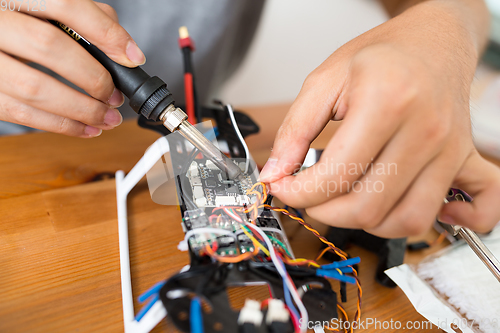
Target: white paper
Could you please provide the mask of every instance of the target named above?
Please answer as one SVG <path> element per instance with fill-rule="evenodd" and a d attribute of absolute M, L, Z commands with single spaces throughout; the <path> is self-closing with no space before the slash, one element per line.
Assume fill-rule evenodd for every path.
<path fill-rule="evenodd" d="M 436 296 L 431 288 L 415 274 L 408 265 L 404 264 L 384 271 L 404 292 L 416 310 L 419 313 L 439 328 L 449 333 L 457 333 L 449 326 L 453 323 L 465 333 L 474 333 L 466 324 L 459 314 L 458 314 L 445 304 Z"/>

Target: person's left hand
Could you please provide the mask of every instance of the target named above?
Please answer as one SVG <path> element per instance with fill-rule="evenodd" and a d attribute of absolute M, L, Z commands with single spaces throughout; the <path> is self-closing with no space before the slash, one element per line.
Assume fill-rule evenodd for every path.
<path fill-rule="evenodd" d="M 463 29 L 454 17 L 440 7 L 435 8 L 430 4 L 403 14 L 364 34 L 343 46 L 308 76 L 277 135 L 271 156 L 261 175 L 261 181 L 269 183 L 271 193 L 290 206 L 305 209 L 310 216 L 322 222 L 338 227 L 363 229 L 373 234 L 385 237 L 400 237 L 422 233 L 429 228 L 442 208 L 445 195 L 454 182 L 475 197 L 473 204 L 457 203 L 444 207 L 441 215 L 444 222 L 466 225 L 478 231 L 489 231 L 500 218 L 500 171 L 479 156 L 472 143 L 470 126 L 469 101 L 470 88 L 478 56 L 471 34 Z M 292 175 L 302 163 L 310 144 L 331 119 L 343 121 L 316 165 L 295 175 Z"/>

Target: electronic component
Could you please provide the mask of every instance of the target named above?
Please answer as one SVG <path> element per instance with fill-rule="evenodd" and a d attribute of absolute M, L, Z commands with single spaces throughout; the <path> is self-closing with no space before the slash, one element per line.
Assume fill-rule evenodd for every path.
<path fill-rule="evenodd" d="M 204 210 L 202 209 L 196 209 L 194 210 L 184 211 L 183 222 L 187 230 L 190 230 L 198 228 L 203 228 L 208 226 L 209 222 Z"/>
<path fill-rule="evenodd" d="M 217 185 L 216 181 L 212 180 L 208 179 L 210 180 L 206 180 L 205 182 L 205 186 L 209 188 L 215 188 Z"/>
<path fill-rule="evenodd" d="M 248 323 L 258 327 L 260 326 L 263 320 L 263 314 L 260 308 L 260 302 L 250 299 L 246 299 L 244 306 L 240 311 L 238 318 L 238 324 L 243 325 Z"/>
<path fill-rule="evenodd" d="M 196 217 L 185 218 L 183 223 L 186 230 L 210 227 L 218 228 L 235 232 L 239 232 L 235 238 L 213 234 L 201 234 L 191 238 L 189 243 L 192 249 L 196 254 L 206 246 L 211 246 L 217 242 L 216 254 L 224 256 L 240 253 L 254 252 L 255 248 L 253 241 L 245 233 L 241 232 L 241 223 L 230 220 L 226 215 L 213 216 L 214 208 L 234 207 L 244 207 L 250 205 L 253 201 L 247 194 L 247 185 L 235 180 L 228 180 L 223 176 L 223 172 L 219 169 L 209 160 L 199 156 L 196 160 L 190 163 L 186 175 L 187 183 L 183 186 L 191 188 L 193 202 L 198 208 L 192 212 L 204 211 L 204 215 L 197 213 Z M 282 228 L 275 215 L 269 211 L 262 211 L 260 216 L 256 221 L 256 225 L 265 228 L 268 235 L 276 242 L 287 243 L 281 233 Z M 232 211 L 242 221 L 249 221 L 247 215 Z M 248 180 L 253 184 L 256 180 L 256 175 L 248 175 Z M 206 216 L 211 216 L 211 222 Z"/>
<path fill-rule="evenodd" d="M 186 332 L 190 331 L 189 318 L 182 317 L 181 312 L 186 312 L 190 295 L 195 294 L 208 301 L 215 310 L 210 313 L 203 313 L 203 325 L 206 332 L 217 333 L 213 328 L 221 323 L 223 332 L 253 332 L 255 327 L 261 333 L 286 332 L 300 331 L 298 319 L 311 320 L 329 320 L 336 315 L 336 295 L 325 276 L 329 278 L 336 273 L 325 268 L 318 276 L 315 269 L 300 265 L 305 261 L 294 258 L 276 212 L 262 206 L 268 202 L 265 185 L 257 182 L 257 170 L 245 176 L 245 181 L 228 179 L 224 172 L 214 167 L 204 155 L 194 151 L 171 152 L 172 164 L 176 165 L 176 153 L 183 154 L 181 172 L 176 181 L 180 204 L 183 215 L 183 227 L 186 233 L 184 241 L 179 244 L 179 249 L 190 251 L 191 268 L 170 278 L 159 293 L 171 319 L 180 330 Z M 262 310 L 255 307 L 247 311 L 269 317 L 269 323 L 256 324 L 263 320 L 252 321 L 245 313 L 232 310 L 228 302 L 225 287 L 235 284 L 268 283 L 274 299 L 292 298 L 298 309 L 292 319 L 282 301 L 274 309 Z M 167 137 L 171 146 L 178 146 L 175 137 Z M 312 283 L 318 285 L 317 289 L 303 288 Z M 278 265 L 281 255 L 285 264 Z M 291 308 L 292 300 L 287 300 L 287 306 Z M 341 280 L 344 275 L 334 275 Z M 299 295 L 297 289 L 303 290 L 303 294 Z M 283 279 L 289 273 L 289 279 Z"/>
<path fill-rule="evenodd" d="M 211 170 L 219 170 L 218 168 L 212 161 L 208 160 L 206 163 L 206 167 Z"/>
<path fill-rule="evenodd" d="M 282 229 L 281 228 L 281 227 L 277 220 L 273 217 L 265 216 L 267 217 L 265 217 L 262 216 L 257 218 L 257 225 L 261 227 L 268 228 Z"/>
<path fill-rule="evenodd" d="M 284 304 L 282 300 L 276 299 L 270 299 L 268 303 L 268 309 L 266 317 L 266 324 L 270 325 L 271 323 L 276 322 L 280 322 L 285 323 L 289 321 L 290 317 L 289 313 L 286 309 Z"/>
<path fill-rule="evenodd" d="M 238 317 L 243 325 L 260 325 L 258 332 L 263 333 L 299 331 L 305 333 L 309 321 L 324 321 L 336 317 L 336 297 L 328 280 L 324 278 L 334 276 L 339 280 L 353 283 L 354 278 L 343 274 L 357 272 L 342 266 L 330 269 L 313 261 L 294 257 L 274 211 L 280 211 L 302 224 L 325 242 L 318 233 L 302 219 L 291 214 L 287 210 L 269 206 L 272 198 L 268 195 L 265 184 L 257 182 L 257 170 L 250 171 L 250 157 L 231 107 L 227 106 L 231 122 L 217 114 L 212 118 L 217 121 L 218 131 L 223 137 L 216 136 L 219 143 L 224 143 L 231 158 L 221 154 L 211 143 L 206 145 L 207 139 L 186 122 L 182 110 L 168 104 L 161 119 L 166 128 L 176 130 L 196 147 L 194 151 L 178 134 L 160 138 L 168 141 L 172 160 L 179 203 L 183 217 L 182 226 L 186 236 L 177 248 L 189 251 L 190 266 L 167 280 L 159 289 L 158 295 L 173 323 L 183 332 L 204 332 L 209 333 L 238 331 Z M 227 286 L 267 284 L 273 299 L 282 299 L 268 305 L 268 311 L 260 309 L 256 303 L 248 302 L 246 311 L 250 316 L 232 309 L 228 301 Z M 133 323 L 143 323 L 139 316 L 158 304 L 152 301 L 138 315 Z M 233 158 L 240 158 L 245 150 L 246 163 L 235 164 Z M 266 312 L 267 323 L 262 326 L 262 317 Z M 117 189 L 122 176 L 117 172 Z M 143 320 L 152 319 L 148 311 Z M 228 126 L 233 128 L 236 133 L 228 133 Z M 119 222 L 123 207 L 119 205 Z M 337 253 L 333 244 L 328 243 L 331 249 Z M 306 289 L 313 284 L 315 289 Z M 206 310 L 206 303 L 212 311 Z M 124 316 L 131 313 L 124 310 Z M 160 315 L 155 309 L 154 316 Z M 358 316 L 360 310 L 358 301 Z M 161 149 L 165 153 L 164 145 Z"/>
<path fill-rule="evenodd" d="M 220 195 L 222 196 L 217 196 L 215 199 L 215 205 L 218 206 L 234 206 L 236 203 L 236 197 L 234 196 L 230 196 L 228 195 L 224 196 Z"/>
<path fill-rule="evenodd" d="M 226 179 L 224 172 L 217 168 L 214 163 L 203 158 L 199 160 L 190 163 L 186 176 L 190 182 L 193 201 L 198 207 L 242 206 L 252 203 L 247 195 L 246 197 L 246 192 L 249 188 L 248 184 L 253 183 L 252 176 L 245 176 L 245 182 Z"/>
<path fill-rule="evenodd" d="M 270 333 L 293 333 L 294 329 L 290 321 L 290 316 L 289 312 L 285 307 L 284 302 L 279 299 L 270 299 L 268 303 L 268 310 L 266 316 L 266 324 Z"/>

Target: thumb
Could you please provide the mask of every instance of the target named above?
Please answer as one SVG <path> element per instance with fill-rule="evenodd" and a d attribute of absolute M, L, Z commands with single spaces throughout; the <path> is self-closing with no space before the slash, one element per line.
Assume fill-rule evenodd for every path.
<path fill-rule="evenodd" d="M 266 183 L 271 183 L 292 174 L 298 170 L 302 164 L 312 141 L 318 136 L 332 117 L 333 107 L 340 93 L 340 89 L 336 89 L 332 86 L 332 82 L 339 81 L 331 78 L 322 78 L 326 75 L 311 75 L 311 73 L 305 81 L 299 94 L 290 109 L 276 135 L 271 155 L 261 172 L 259 180 Z"/>
<path fill-rule="evenodd" d="M 500 169 L 480 156 L 475 150 L 467 159 L 462 169 L 455 180 L 454 185 L 470 194 L 473 198 L 472 203 L 455 201 L 444 205 L 440 211 L 438 219 L 443 222 L 447 223 L 460 225 L 481 233 L 485 233 L 490 232 L 500 219 L 500 207 L 498 204 L 500 201 Z"/>

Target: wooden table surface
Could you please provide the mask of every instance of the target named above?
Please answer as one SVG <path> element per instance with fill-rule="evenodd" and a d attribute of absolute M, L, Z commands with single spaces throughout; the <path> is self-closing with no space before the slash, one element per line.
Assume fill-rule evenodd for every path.
<path fill-rule="evenodd" d="M 129 171 L 159 135 L 140 128 L 132 121 L 126 121 L 121 126 L 94 139 L 86 140 L 45 133 L 0 137 L 0 332 L 123 332 L 117 223 L 114 174 L 118 170 Z M 132 278 L 135 299 L 155 283 L 167 278 L 189 262 L 187 254 L 177 250 L 177 244 L 183 238 L 179 208 L 172 206 L 162 206 L 152 202 L 144 179 L 129 195 L 129 223 Z M 354 246 L 348 251 L 352 256 L 361 255 L 360 278 L 363 288 L 362 317 L 385 321 L 424 321 L 399 288 L 391 289 L 380 286 L 374 280 L 377 256 Z M 269 154 L 275 132 L 287 110 L 287 105 L 244 109 L 261 125 L 261 133 L 247 139 L 252 153 L 259 164 L 264 164 Z M 314 258 L 321 245 L 316 237 L 287 218 L 282 219 L 296 256 Z M 312 146 L 323 148 L 337 125 L 330 124 Z M 350 317 L 354 315 L 356 300 L 354 287 L 348 287 L 348 301 L 345 306 Z M 408 254 L 406 260 L 415 263 L 441 246 L 420 252 Z M 154 332 L 173 331 L 171 324 L 163 322 Z M 324 232 L 326 227 L 309 219 L 310 223 Z M 433 239 L 437 235 L 432 231 L 423 238 Z M 427 332 L 441 332 L 436 327 Z M 361 330 L 357 332 L 370 332 L 374 329 Z M 406 332 L 421 332 L 421 330 L 406 330 Z M 390 333 L 398 330 L 383 330 Z"/>

